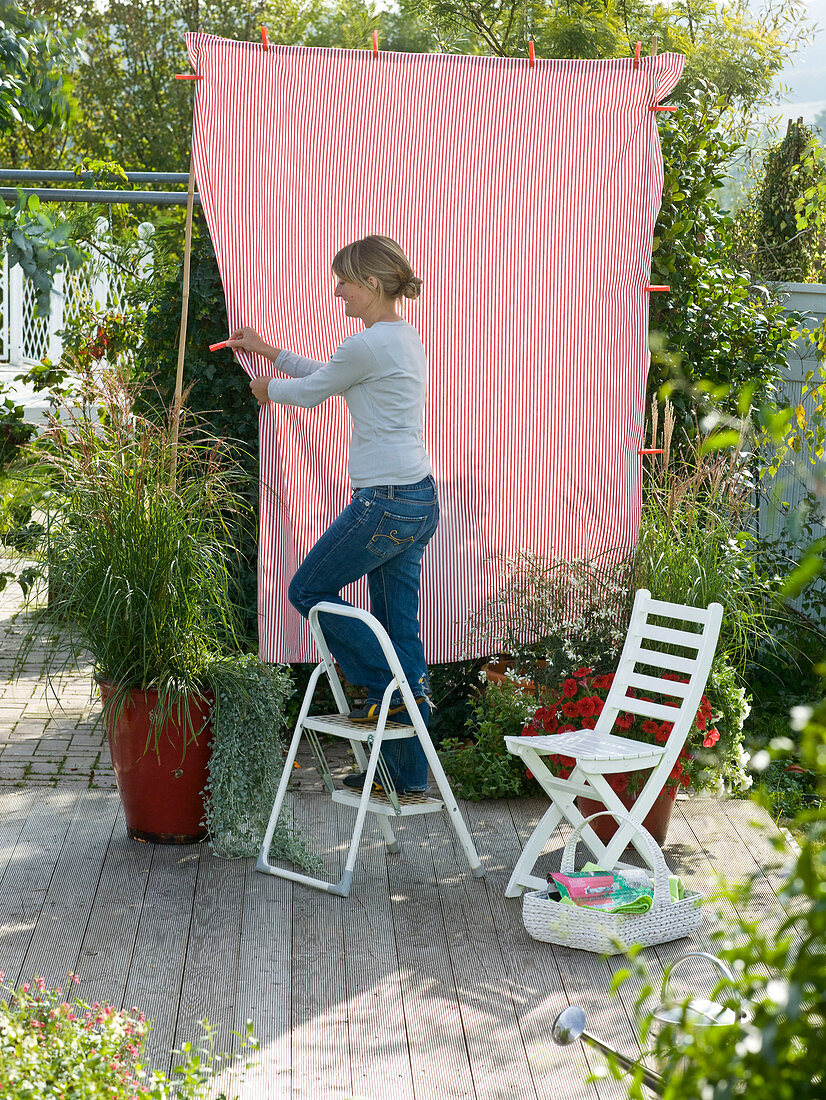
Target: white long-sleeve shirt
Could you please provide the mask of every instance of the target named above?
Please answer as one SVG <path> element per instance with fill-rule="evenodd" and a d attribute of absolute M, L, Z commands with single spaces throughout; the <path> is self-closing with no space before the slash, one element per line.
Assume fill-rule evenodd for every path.
<path fill-rule="evenodd" d="M 277 404 L 315 407 L 332 395 L 343 395 L 352 419 L 353 426 L 347 471 L 354 487 L 414 484 L 432 473 L 431 463 L 423 443 L 423 413 L 427 382 L 427 360 L 418 332 L 407 321 L 395 322 L 379 322 L 345 339 L 327 363 L 317 362 L 284 349 L 275 361 L 275 368 L 288 375 L 289 379 L 271 379 L 268 388 L 269 399 Z"/>

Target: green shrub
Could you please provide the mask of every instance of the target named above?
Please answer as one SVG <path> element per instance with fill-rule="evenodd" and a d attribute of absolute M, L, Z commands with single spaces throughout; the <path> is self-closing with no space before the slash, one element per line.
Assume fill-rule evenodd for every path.
<path fill-rule="evenodd" d="M 225 1056 L 213 1052 L 211 1029 L 204 1020 L 205 1042 L 197 1052 L 189 1042 L 182 1047 L 183 1062 L 173 1070 L 174 1081 L 159 1072 L 148 1072 L 139 1059 L 151 1026 L 137 1009 L 119 1010 L 108 1004 L 88 1005 L 65 990 L 47 988 L 43 979 L 35 978 L 16 987 L 3 986 L 8 999 L 0 1004 L 0 1094 L 4 1100 L 170 1100 L 173 1094 L 181 1100 L 200 1100 L 214 1094 L 210 1085 Z M 257 1050 L 249 1021 L 241 1049 Z M 76 975 L 69 974 L 69 983 L 79 981 Z M 226 1100 L 225 1092 L 215 1100 Z"/>
<path fill-rule="evenodd" d="M 474 706 L 466 727 L 466 739 L 449 737 L 442 740 L 439 754 L 454 791 L 459 797 L 475 801 L 491 798 L 515 797 L 536 789 L 536 785 L 527 778 L 524 763 L 506 750 L 504 736 L 521 734 L 523 726 L 536 707 L 536 701 L 516 679 L 506 679 L 502 685 L 489 684 Z"/>

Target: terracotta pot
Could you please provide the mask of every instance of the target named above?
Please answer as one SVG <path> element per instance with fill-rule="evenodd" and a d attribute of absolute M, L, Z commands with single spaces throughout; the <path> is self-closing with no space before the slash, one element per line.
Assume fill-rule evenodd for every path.
<path fill-rule="evenodd" d="M 513 661 L 508 658 L 498 662 L 492 662 L 481 667 L 487 682 L 500 685 L 506 681 L 506 672 L 513 668 Z M 526 694 L 535 695 L 535 686 L 532 682 L 528 682 L 525 686 Z M 544 668 L 546 662 L 540 661 L 536 663 L 538 668 Z"/>
<path fill-rule="evenodd" d="M 201 823 L 204 815 L 203 790 L 207 781 L 211 742 L 209 714 L 212 697 L 208 694 L 190 700 L 191 729 L 197 732 L 197 737 L 185 746 L 187 726 L 184 713 L 175 707 L 158 733 L 156 748 L 149 740 L 152 713 L 158 701 L 157 689 L 135 690 L 130 692 L 125 706 L 113 726 L 111 713 L 106 720 L 108 741 L 118 789 L 124 808 L 128 834 L 131 838 L 156 843 L 179 844 L 195 843 L 205 838 L 206 832 Z M 114 690 L 113 684 L 100 683 L 100 690 L 104 705 Z"/>
<path fill-rule="evenodd" d="M 665 843 L 666 837 L 672 814 L 676 790 L 665 790 L 659 795 L 642 823 L 661 848 Z M 604 845 L 611 839 L 616 831 L 617 823 L 609 817 L 603 817 L 589 824 Z M 607 810 L 603 803 L 579 795 L 576 800 L 579 811 L 586 817 Z M 620 793 L 619 798 L 626 807 L 632 806 L 637 796 Z"/>

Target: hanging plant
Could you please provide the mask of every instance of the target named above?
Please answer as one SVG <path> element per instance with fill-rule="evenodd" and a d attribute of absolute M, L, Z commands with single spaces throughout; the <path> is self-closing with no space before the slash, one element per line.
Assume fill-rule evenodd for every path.
<path fill-rule="evenodd" d="M 284 722 L 286 702 L 293 690 L 287 667 L 266 665 L 253 655 L 232 655 L 217 661 L 209 670 L 216 697 L 211 711 L 213 733 L 209 777 L 205 790 L 205 816 L 202 823 L 208 831 L 210 847 L 217 856 L 225 858 L 252 857 L 257 854 L 264 836 L 283 766 L 284 750 L 281 734 Z M 321 860 L 307 846 L 295 823 L 280 820 L 275 831 L 271 851 L 273 856 L 289 860 L 312 873 L 322 871 Z"/>

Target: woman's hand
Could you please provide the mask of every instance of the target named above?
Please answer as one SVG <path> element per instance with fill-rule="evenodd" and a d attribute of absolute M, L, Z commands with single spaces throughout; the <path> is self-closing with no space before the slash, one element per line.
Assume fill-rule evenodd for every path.
<path fill-rule="evenodd" d="M 260 406 L 266 405 L 269 401 L 268 392 L 268 385 L 272 378 L 266 377 L 250 378 L 249 386 Z"/>
<path fill-rule="evenodd" d="M 267 357 L 267 353 L 272 350 L 254 329 L 247 325 L 234 331 L 225 344 L 235 351 L 240 350 Z"/>

